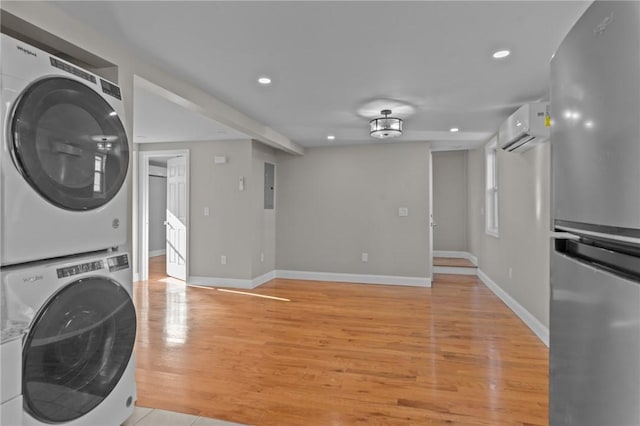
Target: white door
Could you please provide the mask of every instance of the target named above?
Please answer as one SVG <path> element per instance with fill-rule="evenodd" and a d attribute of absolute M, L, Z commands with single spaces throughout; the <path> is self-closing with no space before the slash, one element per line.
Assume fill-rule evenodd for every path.
<path fill-rule="evenodd" d="M 166 274 L 181 280 L 186 280 L 186 239 L 187 235 L 186 220 L 187 203 L 186 190 L 186 181 L 187 177 L 186 168 L 186 159 L 183 155 L 168 160 L 167 165 L 167 200 L 166 219 L 165 223 L 166 227 Z"/>

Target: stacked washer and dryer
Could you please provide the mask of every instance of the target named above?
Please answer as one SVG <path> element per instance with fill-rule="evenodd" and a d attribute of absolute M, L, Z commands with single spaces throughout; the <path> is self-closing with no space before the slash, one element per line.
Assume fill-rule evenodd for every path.
<path fill-rule="evenodd" d="M 22 42 L 2 34 L 0 76 L 2 110 L 0 139 L 1 197 L 0 255 L 2 332 L 1 358 L 0 421 L 1 425 L 119 425 L 132 413 L 136 394 L 133 351 L 136 329 L 136 317 L 132 297 L 132 274 L 126 246 L 128 240 L 126 175 L 129 163 L 129 146 L 123 123 L 124 110 L 119 87 L 92 73 Z"/>

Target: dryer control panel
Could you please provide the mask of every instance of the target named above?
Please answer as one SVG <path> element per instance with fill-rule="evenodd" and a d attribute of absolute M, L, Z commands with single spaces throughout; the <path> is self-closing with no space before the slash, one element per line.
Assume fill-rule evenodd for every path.
<path fill-rule="evenodd" d="M 64 62 L 57 59 L 53 57 L 50 57 L 50 61 L 51 65 L 57 68 L 61 69 L 79 77 L 89 81 L 96 84 L 96 77 L 84 71 Z"/>
<path fill-rule="evenodd" d="M 129 268 L 128 254 L 123 254 L 118 256 L 108 258 L 107 261 L 109 272 L 112 272 L 120 270 Z"/>

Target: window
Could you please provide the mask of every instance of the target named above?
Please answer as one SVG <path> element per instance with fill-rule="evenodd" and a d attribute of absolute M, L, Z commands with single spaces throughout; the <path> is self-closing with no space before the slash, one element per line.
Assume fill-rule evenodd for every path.
<path fill-rule="evenodd" d="M 485 210 L 485 230 L 487 234 L 495 237 L 499 237 L 499 197 L 498 178 L 497 155 L 497 138 L 493 137 L 487 144 L 485 148 L 486 168 L 486 187 Z"/>

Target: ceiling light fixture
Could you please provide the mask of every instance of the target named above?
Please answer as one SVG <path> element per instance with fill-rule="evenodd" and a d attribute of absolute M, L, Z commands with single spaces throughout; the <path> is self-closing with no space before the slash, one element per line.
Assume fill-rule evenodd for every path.
<path fill-rule="evenodd" d="M 272 81 L 271 78 L 264 76 L 259 78 L 258 77 L 258 82 L 263 85 L 266 85 L 271 84 Z"/>
<path fill-rule="evenodd" d="M 449 131 L 455 133 L 455 132 L 459 132 L 459 128 L 455 127 L 452 128 L 451 127 Z"/>
<path fill-rule="evenodd" d="M 332 141 L 336 139 L 337 138 L 333 135 L 328 135 L 327 138 L 328 140 Z"/>
<path fill-rule="evenodd" d="M 508 50 L 500 50 L 495 52 L 494 52 L 492 56 L 495 59 L 501 59 L 505 58 L 510 55 L 511 52 Z"/>
<path fill-rule="evenodd" d="M 388 116 L 393 112 L 389 109 L 381 110 L 381 114 L 385 117 L 376 118 L 370 121 L 370 135 L 374 137 L 382 139 L 387 138 L 399 137 L 403 132 L 402 128 L 403 122 L 400 118 L 392 117 Z"/>

